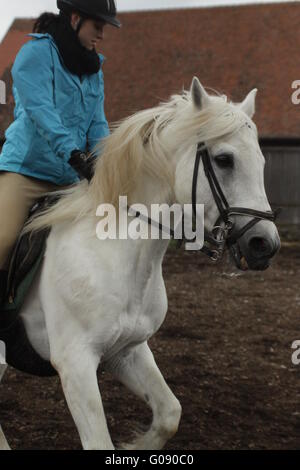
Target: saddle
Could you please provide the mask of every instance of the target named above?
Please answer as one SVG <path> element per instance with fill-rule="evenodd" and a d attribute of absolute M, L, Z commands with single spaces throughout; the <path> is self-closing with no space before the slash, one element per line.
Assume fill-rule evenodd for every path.
<path fill-rule="evenodd" d="M 6 360 L 9 365 L 17 369 L 26 373 L 41 377 L 49 377 L 57 375 L 56 371 L 52 366 L 50 362 L 45 360 L 36 352 L 28 338 L 22 318 L 19 314 L 29 289 L 33 282 L 41 265 L 46 248 L 46 241 L 51 229 L 47 229 L 39 231 L 21 234 L 16 243 L 14 248 L 9 267 L 8 281 L 5 300 L 0 309 L 0 340 L 4 342 L 6 346 Z M 50 195 L 40 198 L 32 208 L 29 213 L 29 220 L 40 211 L 55 203 L 59 197 Z"/>
<path fill-rule="evenodd" d="M 0 310 L 0 330 L 7 329 L 14 323 L 23 304 L 27 293 L 41 264 L 46 248 L 46 241 L 51 229 L 46 229 L 36 232 L 29 232 L 25 234 L 21 234 L 17 240 L 13 250 L 11 259 L 9 265 L 8 279 L 5 300 Z M 58 201 L 58 196 L 48 196 L 41 197 L 34 205 L 29 212 L 28 220 L 41 211 Z"/>

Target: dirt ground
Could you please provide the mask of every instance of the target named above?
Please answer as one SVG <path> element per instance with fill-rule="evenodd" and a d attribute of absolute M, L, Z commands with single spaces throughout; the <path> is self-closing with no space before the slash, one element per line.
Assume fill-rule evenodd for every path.
<path fill-rule="evenodd" d="M 237 276 L 233 267 L 225 260 L 217 266 L 201 254 L 170 250 L 165 258 L 164 272 L 169 301 L 169 312 L 161 329 L 151 341 L 151 346 L 158 364 L 169 385 L 182 404 L 183 412 L 179 432 L 168 444 L 166 449 L 186 450 L 209 449 L 300 449 L 300 366 L 291 364 L 292 342 L 300 337 L 300 244 L 286 243 L 268 271 L 250 272 Z M 61 390 L 58 378 L 39 379 L 8 369 L 0 386 L 0 420 L 12 449 L 80 449 L 80 442 Z M 99 381 L 109 426 L 113 440 L 125 440 L 139 424 L 148 425 L 152 416 L 145 406 L 105 373 L 99 371 Z"/>

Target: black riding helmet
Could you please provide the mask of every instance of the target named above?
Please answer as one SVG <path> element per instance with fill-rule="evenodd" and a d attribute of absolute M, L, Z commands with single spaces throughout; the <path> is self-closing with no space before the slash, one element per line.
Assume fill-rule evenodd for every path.
<path fill-rule="evenodd" d="M 115 0 L 57 0 L 57 6 L 59 10 L 63 11 L 67 11 L 74 10 L 79 12 L 77 13 L 82 13 L 84 18 L 91 18 L 97 20 L 102 20 L 116 27 L 121 27 L 121 23 L 119 21 L 116 17 L 117 11 L 115 3 Z"/>

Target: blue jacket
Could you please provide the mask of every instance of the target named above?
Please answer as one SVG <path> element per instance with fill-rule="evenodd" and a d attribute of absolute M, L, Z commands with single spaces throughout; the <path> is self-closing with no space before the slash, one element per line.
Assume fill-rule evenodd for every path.
<path fill-rule="evenodd" d="M 5 134 L 6 140 L 0 156 L 0 169 L 25 175 L 52 182 L 59 185 L 71 184 L 78 181 L 78 175 L 67 162 L 73 149 L 92 150 L 99 140 L 109 134 L 109 130 L 104 111 L 104 87 L 102 70 L 97 74 L 83 76 L 82 83 L 78 76 L 71 73 L 64 66 L 58 49 L 52 37 L 48 34 L 30 34 L 35 38 L 24 45 L 19 52 L 12 68 L 13 86 L 13 93 L 15 101 L 14 121 L 7 130 Z M 100 54 L 101 66 L 104 59 Z"/>

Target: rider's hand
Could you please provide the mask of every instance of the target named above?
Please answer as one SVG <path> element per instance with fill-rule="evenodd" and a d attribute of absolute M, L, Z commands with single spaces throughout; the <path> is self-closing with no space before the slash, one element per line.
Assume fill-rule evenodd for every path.
<path fill-rule="evenodd" d="M 89 156 L 85 153 L 80 150 L 75 150 L 71 151 L 71 156 L 68 162 L 71 166 L 78 174 L 81 178 L 86 178 L 89 182 L 92 178 L 94 173 L 94 157 Z"/>

